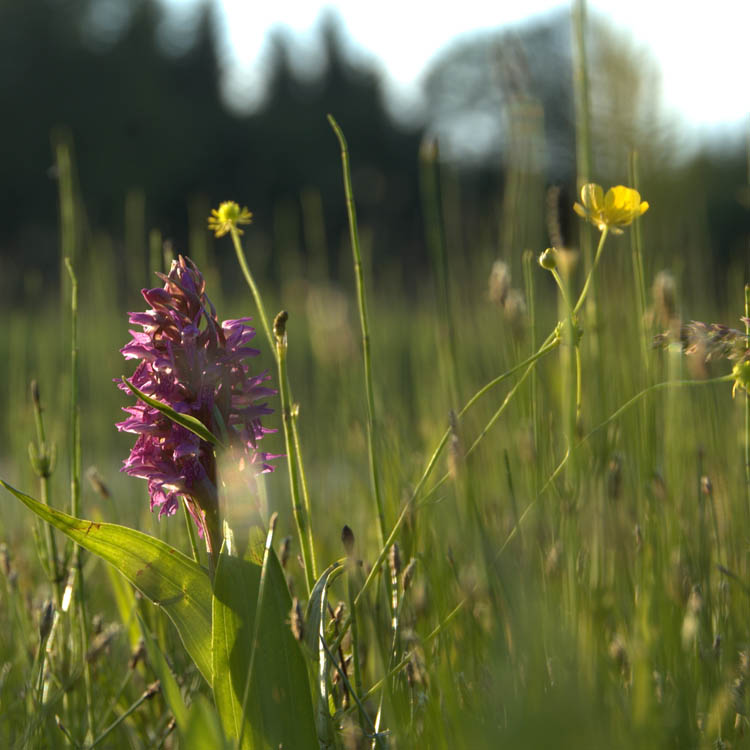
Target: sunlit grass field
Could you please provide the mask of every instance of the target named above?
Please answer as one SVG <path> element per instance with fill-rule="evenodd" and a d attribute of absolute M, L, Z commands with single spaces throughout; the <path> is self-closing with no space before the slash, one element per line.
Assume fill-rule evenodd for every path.
<path fill-rule="evenodd" d="M 378 227 L 360 226 L 371 354 L 374 456 L 387 533 L 398 523 L 397 555 L 381 541 L 369 466 L 367 403 L 358 302 L 348 238 L 341 238 L 342 278 L 330 281 L 321 257 L 301 259 L 298 236 L 278 245 L 273 264 L 246 226 L 243 244 L 270 316 L 286 309 L 289 375 L 309 496 L 316 572 L 347 556 L 341 530 L 353 531 L 352 565 L 330 587 L 324 628 L 348 679 L 331 667 L 327 673 L 329 737 L 317 722 L 317 747 L 743 747 L 749 729 L 745 682 L 750 672 L 750 492 L 745 471 L 747 393 L 730 381 L 703 383 L 731 372 L 732 363 L 683 354 L 679 326 L 697 318 L 743 329 L 744 279 L 732 272 L 717 281 L 711 260 L 695 250 L 711 238 L 693 235 L 687 250 L 669 230 L 684 219 L 656 176 L 639 187 L 650 208 L 620 235 L 609 234 L 576 323 L 580 328 L 580 414 L 576 415 L 576 360 L 565 302 L 549 271 L 536 261 L 560 221 L 536 178 L 509 184 L 495 214 L 477 220 L 444 170 L 440 212 L 430 211 L 430 190 L 424 192 L 433 261 L 404 288 L 399 267 L 381 267 L 365 241 Z M 44 609 L 54 592 L 36 553 L 47 532 L 13 496 L 3 490 L 0 529 L 3 545 L 0 617 L 0 736 L 5 747 L 221 747 L 221 724 L 207 683 L 193 664 L 169 618 L 96 556 L 84 552 L 73 607 L 62 614 L 57 639 L 45 654 Z M 72 200 L 71 223 L 62 223 L 63 254 L 72 255 L 78 277 L 78 379 L 82 481 L 80 517 L 139 529 L 191 554 L 183 515 L 160 519 L 149 512 L 145 482 L 119 473 L 134 438 L 113 428 L 129 400 L 112 382 L 134 369 L 118 352 L 128 339 L 126 312 L 145 308 L 138 289 L 161 284 L 152 271 L 168 269 L 158 234 L 121 252 L 116 239 L 86 231 L 84 206 Z M 60 291 L 3 311 L 0 478 L 35 498 L 42 492 L 27 447 L 38 440 L 30 383 L 37 380 L 48 442 L 56 447 L 49 504 L 71 512 L 71 287 L 61 259 Z M 308 597 L 284 457 L 254 488 L 228 478 L 221 502 L 241 555 L 266 534 L 272 513 L 279 513 L 273 545 L 303 613 Z M 202 270 L 221 319 L 259 315 L 252 294 L 241 286 L 230 238 L 215 238 L 196 230 L 186 252 Z M 572 217 L 575 249 L 560 250 L 556 269 L 569 299 L 578 300 L 600 235 L 596 227 Z M 143 655 L 144 630 L 168 665 L 188 714 L 176 713 L 152 649 Z M 358 633 L 338 638 L 356 594 L 382 550 L 386 556 L 357 608 Z M 264 438 L 263 450 L 286 454 L 279 397 L 264 424 L 279 431 Z M 253 371 L 268 369 L 278 389 L 276 364 L 258 323 Z M 560 338 L 531 366 L 517 367 L 536 353 L 560 321 Z M 448 437 L 425 483 L 420 481 L 447 429 Z M 461 413 L 474 394 L 504 373 L 509 373 Z M 317 662 L 308 675 L 311 700 L 316 694 Z M 295 710 L 281 702 L 284 720 L 295 723 Z M 632 398 L 655 384 L 666 383 L 627 406 Z M 163 689 L 143 698 L 158 677 Z M 66 538 L 54 533 L 62 557 Z M 281 627 L 296 627 L 293 611 Z"/>

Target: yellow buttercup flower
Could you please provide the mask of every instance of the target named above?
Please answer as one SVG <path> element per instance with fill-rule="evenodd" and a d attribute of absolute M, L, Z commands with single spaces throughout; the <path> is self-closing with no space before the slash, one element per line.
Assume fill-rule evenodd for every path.
<path fill-rule="evenodd" d="M 208 219 L 208 228 L 215 232 L 215 237 L 220 237 L 228 233 L 235 228 L 238 234 L 243 234 L 243 230 L 239 229 L 238 224 L 250 224 L 252 220 L 252 214 L 246 207 L 241 209 L 237 203 L 232 201 L 228 201 L 220 204 L 219 209 L 213 209 Z"/>
<path fill-rule="evenodd" d="M 593 183 L 588 183 L 581 189 L 581 197 L 582 203 L 574 203 L 574 210 L 580 216 L 590 221 L 602 231 L 607 228 L 614 233 L 622 233 L 621 227 L 630 225 L 634 219 L 639 217 L 648 210 L 649 206 L 648 202 L 642 201 L 638 191 L 621 185 L 609 189 L 605 195 L 601 186 Z"/>

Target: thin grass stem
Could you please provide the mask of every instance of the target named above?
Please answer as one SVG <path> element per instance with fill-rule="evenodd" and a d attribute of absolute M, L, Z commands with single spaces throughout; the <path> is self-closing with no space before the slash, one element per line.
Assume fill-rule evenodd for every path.
<path fill-rule="evenodd" d="M 329 114 L 328 119 L 338 139 L 340 145 L 345 194 L 354 266 L 362 337 L 367 409 L 367 429 L 369 464 L 373 496 L 378 519 L 379 543 L 383 546 L 386 535 L 385 511 L 381 495 L 377 468 L 378 464 L 376 447 L 374 398 L 370 346 L 370 338 L 365 287 L 360 249 L 358 229 L 351 177 L 347 142 L 341 129 L 333 116 Z"/>
<path fill-rule="evenodd" d="M 310 532 L 310 521 L 308 510 L 303 503 L 300 491 L 299 466 L 294 434 L 291 397 L 287 371 L 287 350 L 288 342 L 286 329 L 287 313 L 283 311 L 277 315 L 274 323 L 275 347 L 278 369 L 279 390 L 284 430 L 292 505 L 302 555 L 307 593 L 312 590 L 316 578 L 315 572 L 313 538 Z"/>
<path fill-rule="evenodd" d="M 153 696 L 157 689 L 154 685 L 144 691 L 142 695 L 91 743 L 86 750 L 91 750 L 107 738 L 107 736 L 123 722 L 147 700 Z"/>
<path fill-rule="evenodd" d="M 270 328 L 261 296 L 246 259 L 241 243 L 238 229 L 233 226 L 230 231 L 232 241 L 238 261 L 244 277 L 252 293 L 265 335 L 267 339 L 271 353 L 276 351 L 275 341 Z"/>
<path fill-rule="evenodd" d="M 186 523 L 188 536 L 194 561 L 200 565 L 200 555 L 193 519 L 188 509 L 187 502 L 183 499 L 182 505 Z"/>
<path fill-rule="evenodd" d="M 78 307 L 78 283 L 71 259 L 66 256 L 65 263 L 71 282 L 71 450 L 70 463 L 71 485 L 71 515 L 80 519 L 81 487 L 81 447 L 79 393 Z M 78 581 L 76 592 L 77 616 L 80 638 L 81 657 L 83 661 L 84 685 L 87 722 L 87 737 L 91 738 L 95 724 L 94 713 L 93 687 L 90 664 L 86 658 L 89 642 L 83 570 L 83 548 L 75 544 L 74 553 L 74 565 Z"/>

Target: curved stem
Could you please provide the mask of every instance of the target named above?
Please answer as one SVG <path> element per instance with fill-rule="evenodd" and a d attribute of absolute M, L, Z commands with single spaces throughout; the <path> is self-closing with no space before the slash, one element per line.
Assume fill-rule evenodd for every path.
<path fill-rule="evenodd" d="M 378 479 L 375 440 L 375 416 L 368 316 L 355 206 L 352 186 L 347 143 L 341 128 L 330 113 L 328 119 L 340 144 L 345 194 L 356 282 L 363 348 L 367 410 L 367 429 L 369 462 L 371 481 L 378 522 L 379 542 L 383 544 L 386 532 L 384 507 Z"/>
<path fill-rule="evenodd" d="M 596 252 L 593 263 L 587 277 L 577 302 L 573 310 L 573 314 L 577 314 L 584 302 L 588 293 L 589 288 L 608 234 L 609 228 L 605 225 L 601 232 L 600 240 Z"/>
<path fill-rule="evenodd" d="M 245 279 L 252 293 L 265 334 L 271 351 L 275 353 L 275 344 L 268 321 L 262 299 L 246 260 L 245 255 L 240 240 L 237 228 L 233 226 L 230 230 L 231 237 L 238 261 Z"/>

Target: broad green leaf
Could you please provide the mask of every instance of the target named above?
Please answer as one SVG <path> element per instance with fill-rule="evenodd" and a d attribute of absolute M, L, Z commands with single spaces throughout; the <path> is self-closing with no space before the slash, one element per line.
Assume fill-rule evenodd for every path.
<path fill-rule="evenodd" d="M 246 704 L 246 717 L 242 716 L 242 702 L 250 663 L 261 574 L 261 566 L 250 561 L 232 557 L 222 552 L 217 566 L 214 584 L 213 619 L 213 650 L 214 696 L 225 733 L 235 739 L 243 737 L 242 750 L 293 748 L 301 750 L 318 747 L 312 709 L 312 699 L 304 657 L 289 627 L 291 600 L 284 575 L 275 553 L 271 550 L 268 561 L 254 666 Z"/>
<path fill-rule="evenodd" d="M 173 715 L 179 729 L 185 731 L 187 727 L 188 713 L 178 684 L 158 644 L 152 636 L 140 615 L 136 613 L 138 622 L 144 641 L 150 665 L 160 681 L 161 691 L 167 704 Z"/>
<path fill-rule="evenodd" d="M 156 399 L 147 395 L 132 384 L 123 375 L 122 381 L 138 398 L 159 411 L 171 420 L 192 432 L 205 441 L 210 443 L 218 447 L 223 447 L 222 442 L 198 419 L 190 415 L 179 413 L 171 407 Z"/>
<path fill-rule="evenodd" d="M 113 566 L 153 603 L 163 608 L 176 627 L 187 651 L 206 680 L 211 684 L 211 585 L 207 574 L 199 565 L 176 549 L 144 533 L 122 526 L 79 519 L 44 505 L 12 487 L 0 479 L 0 483 L 38 516 L 65 534 L 82 547 L 97 555 Z"/>

